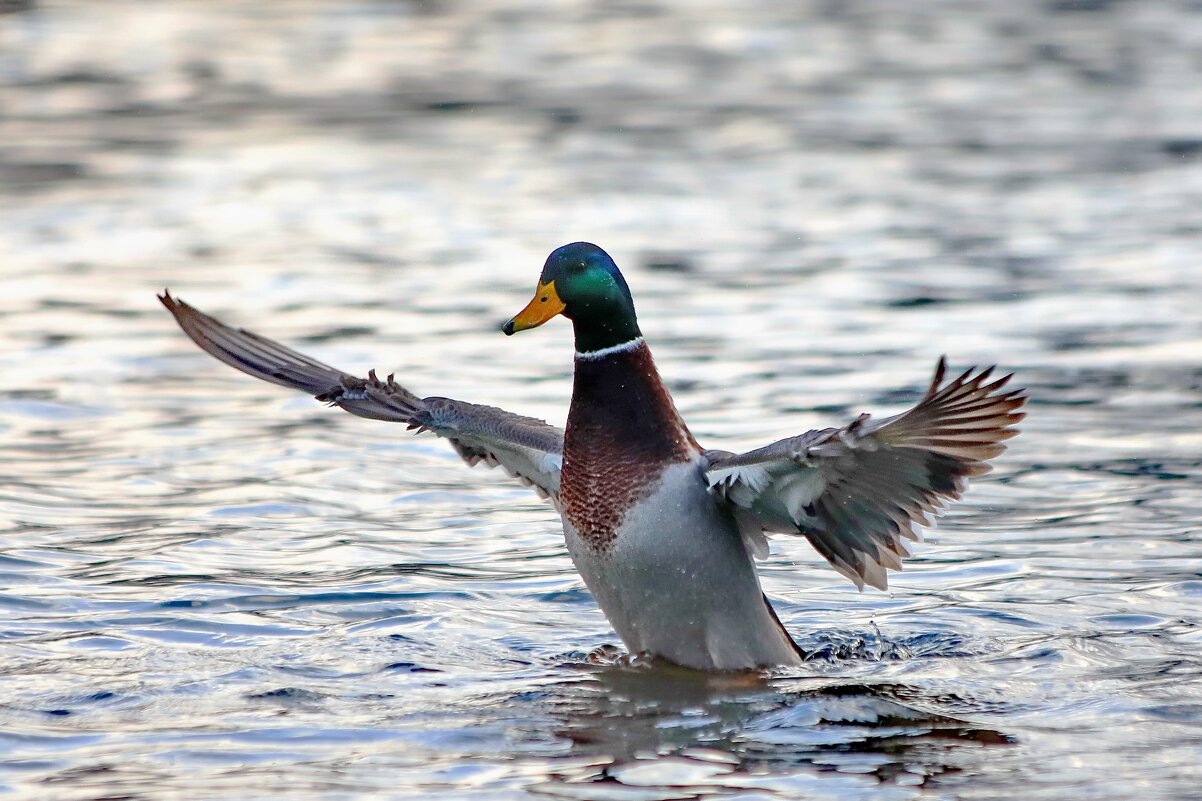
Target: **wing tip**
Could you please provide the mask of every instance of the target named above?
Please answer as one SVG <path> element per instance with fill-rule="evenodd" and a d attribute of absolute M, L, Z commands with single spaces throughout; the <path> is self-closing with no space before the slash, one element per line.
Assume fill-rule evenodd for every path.
<path fill-rule="evenodd" d="M 156 293 L 156 297 L 163 306 L 170 312 L 177 317 L 182 306 L 186 305 L 180 300 L 173 296 L 168 288 L 165 286 L 161 294 Z"/>
<path fill-rule="evenodd" d="M 171 294 L 169 289 L 165 288 L 161 294 L 156 294 L 157 299 L 172 315 L 179 326 L 195 341 L 197 335 L 203 336 L 204 332 L 199 328 L 206 326 L 211 327 L 215 324 L 221 326 L 220 322 L 203 313 L 180 298 Z M 198 340 L 197 344 L 201 344 Z"/>
<path fill-rule="evenodd" d="M 927 395 L 930 396 L 936 393 L 942 384 L 946 375 L 947 363 L 947 359 L 946 354 L 941 354 L 938 360 L 935 371 Z"/>

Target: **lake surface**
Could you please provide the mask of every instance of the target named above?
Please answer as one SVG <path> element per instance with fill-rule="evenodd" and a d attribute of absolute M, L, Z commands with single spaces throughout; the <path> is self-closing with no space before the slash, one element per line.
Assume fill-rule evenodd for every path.
<path fill-rule="evenodd" d="M 0 50 L 0 793 L 15 799 L 809 799 L 1197 799 L 1202 762 L 1202 6 L 1188 2 L 684 2 L 197 2 L 0 3 Z M 785 624 L 812 657 L 802 668 L 754 680 L 709 680 L 596 652 L 618 641 L 571 566 L 553 509 L 497 472 L 465 467 L 443 442 L 350 416 L 237 373 L 198 352 L 154 299 L 164 286 L 197 306 L 355 372 L 392 371 L 414 391 L 489 403 L 562 423 L 570 391 L 571 337 L 563 320 L 510 340 L 497 327 L 526 303 L 547 252 L 577 238 L 601 243 L 625 269 L 658 362 L 696 436 L 708 447 L 735 449 L 913 403 L 942 352 L 957 366 L 997 363 L 1032 395 L 1022 434 L 884 591 L 859 593 L 801 542 L 778 537 L 761 576 Z"/>

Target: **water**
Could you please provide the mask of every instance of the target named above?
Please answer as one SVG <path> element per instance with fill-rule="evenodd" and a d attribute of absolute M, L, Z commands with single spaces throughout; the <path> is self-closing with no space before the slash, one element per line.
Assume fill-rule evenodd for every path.
<path fill-rule="evenodd" d="M 278 2 L 265 6 L 197 2 L 22 5 L 0 19 L 0 388 L 0 792 L 16 799 L 392 798 L 779 799 L 1196 799 L 1202 774 L 1202 267 L 1201 8 L 1188 2 L 744 3 Z M 814 658 L 801 669 L 756 680 L 710 680 L 593 653 L 616 639 L 568 562 L 554 511 L 495 471 L 466 469 L 442 442 L 345 415 L 236 373 L 196 351 L 153 298 L 164 285 L 205 309 L 353 370 L 393 371 L 415 391 L 481 401 L 562 422 L 570 387 L 570 338 L 563 322 L 508 340 L 496 328 L 526 302 L 546 252 L 571 239 L 597 240 L 624 266 L 657 358 L 693 431 L 706 446 L 734 449 L 913 402 L 941 352 L 959 366 L 998 362 L 1032 393 L 1023 433 L 885 592 L 858 593 L 801 542 L 778 540 L 761 574 L 783 620 Z"/>

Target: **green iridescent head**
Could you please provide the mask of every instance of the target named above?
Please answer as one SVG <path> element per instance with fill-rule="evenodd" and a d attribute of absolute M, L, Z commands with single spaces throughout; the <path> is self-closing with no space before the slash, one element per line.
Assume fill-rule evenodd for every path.
<path fill-rule="evenodd" d="M 534 298 L 521 312 L 505 324 L 502 330 L 507 334 L 536 327 L 561 314 L 573 322 L 577 351 L 582 353 L 594 351 L 624 343 L 641 336 L 629 288 L 611 257 L 599 247 L 591 243 L 575 242 L 561 247 L 552 252 L 545 263 Z"/>

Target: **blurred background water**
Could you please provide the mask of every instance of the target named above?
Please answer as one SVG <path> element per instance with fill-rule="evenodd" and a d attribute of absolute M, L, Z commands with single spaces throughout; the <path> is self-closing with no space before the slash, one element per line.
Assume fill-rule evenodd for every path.
<path fill-rule="evenodd" d="M 19 799 L 395 798 L 768 799 L 1196 799 L 1202 774 L 1202 265 L 1202 5 L 1191 0 L 967 2 L 703 0 L 116 2 L 0 4 L 0 388 L 0 792 Z M 568 562 L 555 512 L 496 472 L 466 469 L 442 442 L 344 415 L 233 372 L 195 350 L 153 298 L 164 285 L 203 308 L 351 370 L 395 371 L 415 391 L 495 404 L 562 423 L 570 389 L 570 336 L 563 322 L 508 340 L 496 328 L 526 302 L 546 253 L 575 238 L 599 242 L 625 268 L 661 369 L 704 445 L 737 449 L 914 401 L 941 352 L 959 366 L 997 362 L 1033 395 L 1023 433 L 885 592 L 858 593 L 800 542 L 778 540 L 762 574 L 784 622 L 814 658 L 761 683 L 701 680 L 669 670 L 589 663 L 590 650 L 617 640 Z"/>

